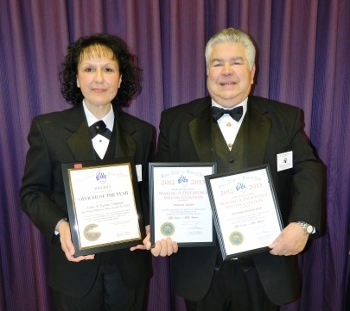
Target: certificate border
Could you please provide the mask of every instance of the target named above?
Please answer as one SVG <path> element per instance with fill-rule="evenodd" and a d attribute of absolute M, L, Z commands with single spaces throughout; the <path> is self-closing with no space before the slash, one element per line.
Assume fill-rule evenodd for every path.
<path fill-rule="evenodd" d="M 154 188 L 153 171 L 155 167 L 212 167 L 212 173 L 215 174 L 217 170 L 217 163 L 215 162 L 155 162 L 149 162 L 149 189 L 150 211 L 151 238 L 152 247 L 155 245 L 155 238 L 154 240 L 155 234 L 154 217 L 155 213 L 154 200 Z M 178 243 L 179 246 L 184 247 L 189 247 L 212 246 L 216 246 L 215 237 L 215 228 L 213 223 L 212 228 L 212 241 L 204 242 L 187 242 L 189 243 L 184 242 Z"/>
<path fill-rule="evenodd" d="M 74 163 L 67 163 L 61 164 L 67 206 L 68 218 L 72 237 L 72 241 L 75 248 L 75 257 L 83 255 L 86 255 L 104 252 L 131 247 L 142 243 L 142 241 L 146 236 L 139 192 L 138 189 L 138 184 L 134 158 L 121 158 L 106 160 L 84 161 L 78 161 Z M 94 246 L 84 249 L 80 249 L 79 244 L 79 238 L 77 230 L 77 223 L 74 210 L 74 207 L 68 170 L 75 169 L 75 166 L 81 166 L 81 168 L 109 167 L 116 164 L 126 164 L 130 165 L 131 171 L 131 181 L 133 188 L 134 195 L 137 213 L 138 214 L 139 226 L 141 237 L 140 239 L 118 243 L 99 246 L 94 247 Z"/>
<path fill-rule="evenodd" d="M 223 260 L 226 260 L 239 257 L 253 254 L 265 251 L 271 249 L 267 246 L 255 249 L 248 251 L 233 253 L 227 255 L 224 250 L 222 234 L 218 220 L 216 207 L 216 203 L 214 198 L 212 189 L 210 181 L 213 179 L 242 174 L 252 171 L 257 171 L 262 169 L 266 170 L 267 177 L 269 182 L 271 193 L 272 198 L 274 202 L 277 217 L 279 225 L 281 232 L 283 229 L 283 222 L 277 198 L 276 193 L 271 174 L 270 166 L 267 164 L 262 164 L 264 165 L 257 166 L 247 169 L 239 170 L 232 172 L 216 174 L 205 176 L 206 183 L 209 197 L 213 211 L 213 216 L 215 228 L 217 233 Z"/>

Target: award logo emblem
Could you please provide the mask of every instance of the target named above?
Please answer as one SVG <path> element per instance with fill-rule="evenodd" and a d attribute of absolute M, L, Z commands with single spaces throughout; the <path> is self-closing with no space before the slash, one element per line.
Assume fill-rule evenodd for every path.
<path fill-rule="evenodd" d="M 246 185 L 245 184 L 241 182 L 237 182 L 236 187 L 236 191 L 240 191 L 241 193 L 245 193 L 246 187 Z"/>
<path fill-rule="evenodd" d="M 186 187 L 188 182 L 188 178 L 186 176 L 182 175 L 178 178 L 178 184 L 184 187 Z"/>
<path fill-rule="evenodd" d="M 96 174 L 96 180 L 101 184 L 102 184 L 106 183 L 107 179 L 107 177 L 103 171 L 98 171 Z"/>
<path fill-rule="evenodd" d="M 232 245 L 238 246 L 242 244 L 244 240 L 244 237 L 242 233 L 238 231 L 235 231 L 231 233 L 229 239 Z"/>
<path fill-rule="evenodd" d="M 171 236 L 175 231 L 175 226 L 170 222 L 166 222 L 161 225 L 161 233 L 166 236 Z"/>

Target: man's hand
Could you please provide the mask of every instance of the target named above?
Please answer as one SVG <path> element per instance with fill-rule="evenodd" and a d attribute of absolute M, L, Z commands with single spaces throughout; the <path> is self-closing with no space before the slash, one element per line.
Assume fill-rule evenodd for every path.
<path fill-rule="evenodd" d="M 65 254 L 67 259 L 70 261 L 74 262 L 78 262 L 84 260 L 90 260 L 94 259 L 95 255 L 94 254 L 85 256 L 74 257 L 75 251 L 74 245 L 73 245 L 71 236 L 69 223 L 66 220 L 59 225 L 58 231 L 60 235 L 60 240 L 62 249 Z"/>
<path fill-rule="evenodd" d="M 270 249 L 271 249 L 270 253 L 273 255 L 286 256 L 295 255 L 299 253 L 304 249 L 307 242 L 309 236 L 298 224 L 294 223 L 290 223 L 280 234 L 273 243 L 269 245 Z"/>
<path fill-rule="evenodd" d="M 178 249 L 178 245 L 177 242 L 170 240 L 172 239 L 168 237 L 165 239 L 160 240 L 162 241 L 156 241 L 156 243 L 155 247 L 151 249 L 151 253 L 156 257 L 160 256 L 163 257 L 172 255 L 173 253 L 177 253 Z"/>
<path fill-rule="evenodd" d="M 150 235 L 150 225 L 149 225 L 145 227 L 146 235 L 145 239 L 143 240 L 143 244 L 141 244 L 134 246 L 130 248 L 130 251 L 139 250 L 137 249 L 144 250 L 149 250 L 151 248 Z"/>
<path fill-rule="evenodd" d="M 140 244 L 136 246 L 130 248 L 131 252 L 137 249 L 148 250 L 150 250 L 152 254 L 156 257 L 160 256 L 162 257 L 169 256 L 178 251 L 178 246 L 176 242 L 171 240 L 168 236 L 167 240 L 163 239 L 161 241 L 157 241 L 155 247 L 151 249 L 150 232 L 150 226 L 145 226 L 146 232 L 146 237 L 143 241 L 143 244 Z"/>

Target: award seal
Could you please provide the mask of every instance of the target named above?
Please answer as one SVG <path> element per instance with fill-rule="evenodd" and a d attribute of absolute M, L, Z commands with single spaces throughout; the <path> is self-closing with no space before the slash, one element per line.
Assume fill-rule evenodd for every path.
<path fill-rule="evenodd" d="M 163 235 L 167 236 L 171 236 L 175 231 L 175 227 L 172 223 L 168 222 L 166 222 L 162 224 L 160 230 Z"/>
<path fill-rule="evenodd" d="M 244 236 L 242 235 L 243 234 L 237 231 L 235 231 L 231 233 L 229 239 L 232 245 L 238 246 L 242 244 L 244 240 Z"/>
<path fill-rule="evenodd" d="M 95 224 L 88 224 L 84 229 L 84 237 L 89 241 L 95 241 L 99 239 L 101 235 L 101 231 L 97 225 Z"/>

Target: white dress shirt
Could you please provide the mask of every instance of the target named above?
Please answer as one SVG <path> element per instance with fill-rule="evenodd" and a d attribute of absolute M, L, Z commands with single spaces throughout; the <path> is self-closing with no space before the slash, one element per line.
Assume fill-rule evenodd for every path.
<path fill-rule="evenodd" d="M 114 113 L 112 108 L 112 104 L 110 110 L 106 116 L 101 119 L 97 119 L 87 108 L 83 100 L 83 106 L 87 121 L 89 127 L 96 122 L 101 120 L 105 122 L 106 126 L 111 132 L 113 131 L 114 119 Z M 101 159 L 103 159 L 107 150 L 109 142 L 109 139 L 99 134 L 92 139 L 92 143 L 95 150 Z"/>

